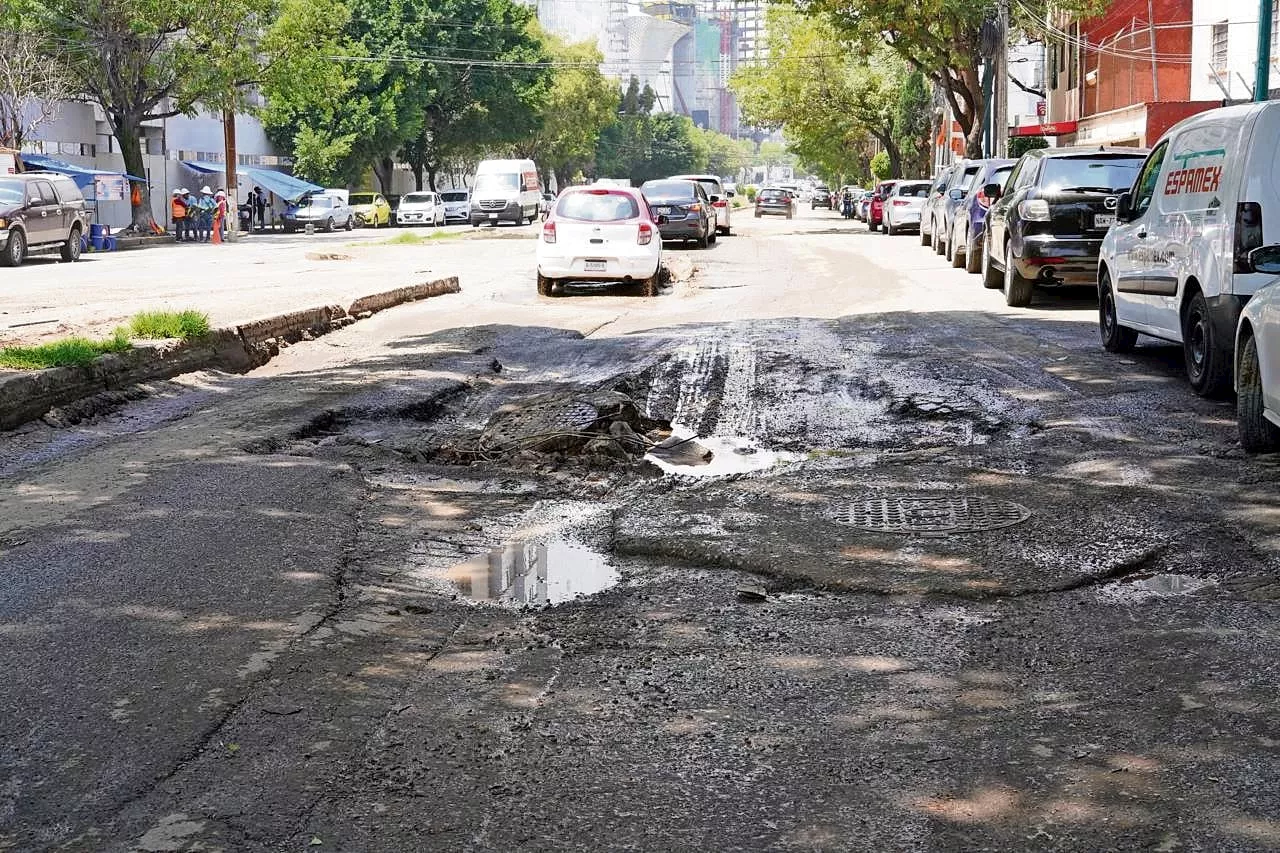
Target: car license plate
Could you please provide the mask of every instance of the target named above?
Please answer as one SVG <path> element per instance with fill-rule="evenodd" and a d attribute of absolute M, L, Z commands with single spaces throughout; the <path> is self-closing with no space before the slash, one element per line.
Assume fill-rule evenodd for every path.
<path fill-rule="evenodd" d="M 603 260 L 587 260 L 585 263 L 585 270 L 589 272 L 596 271 L 607 271 L 607 262 Z"/>
<path fill-rule="evenodd" d="M 490 213 L 489 215 L 489 219 L 495 221 L 498 219 L 498 214 L 494 213 Z"/>
<path fill-rule="evenodd" d="M 1099 214 L 1094 216 L 1094 228 L 1109 228 L 1115 224 L 1115 214 Z"/>

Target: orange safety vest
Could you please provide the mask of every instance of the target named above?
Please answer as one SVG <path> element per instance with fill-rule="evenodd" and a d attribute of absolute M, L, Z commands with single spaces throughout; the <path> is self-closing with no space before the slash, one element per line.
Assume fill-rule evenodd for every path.
<path fill-rule="evenodd" d="M 171 215 L 174 220 L 182 219 L 186 217 L 187 207 L 185 202 L 180 198 L 176 197 L 171 200 Z"/>

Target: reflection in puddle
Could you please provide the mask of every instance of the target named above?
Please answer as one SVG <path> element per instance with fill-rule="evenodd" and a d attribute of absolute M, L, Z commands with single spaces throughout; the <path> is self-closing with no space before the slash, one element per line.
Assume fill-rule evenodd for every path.
<path fill-rule="evenodd" d="M 599 592 L 615 585 L 620 579 L 619 573 L 599 554 L 571 541 L 560 539 L 549 539 L 544 541 L 517 540 L 491 550 L 488 554 L 454 566 L 447 570 L 446 577 L 464 597 L 480 602 L 517 606 L 527 604 L 556 604 Z"/>
<path fill-rule="evenodd" d="M 1192 594 L 1201 590 L 1217 586 L 1217 581 L 1213 579 L 1179 574 L 1158 574 L 1152 576 L 1105 585 L 1098 590 L 1100 596 L 1106 600 L 1117 603 L 1127 603 L 1159 598 Z"/>
<path fill-rule="evenodd" d="M 659 451 L 649 453 L 645 458 L 657 466 L 665 473 L 699 477 L 715 477 L 764 471 L 799 459 L 799 454 L 765 450 L 747 438 L 735 436 L 715 436 L 704 438 L 700 437 L 688 444 L 698 450 L 692 458 L 681 458 L 676 455 Z"/>

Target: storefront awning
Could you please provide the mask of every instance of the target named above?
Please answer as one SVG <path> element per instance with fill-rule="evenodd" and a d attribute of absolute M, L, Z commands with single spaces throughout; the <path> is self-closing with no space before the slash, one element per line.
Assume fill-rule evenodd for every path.
<path fill-rule="evenodd" d="M 279 171 L 256 167 L 238 167 L 237 176 L 242 176 L 255 186 L 260 186 L 287 201 L 295 201 L 308 193 L 321 191 L 323 188 Z M 200 161 L 182 161 L 183 165 L 199 174 L 225 174 L 225 165 Z"/>
<path fill-rule="evenodd" d="M 1008 135 L 1012 137 L 1029 136 L 1045 136 L 1045 137 L 1066 135 L 1076 132 L 1078 123 L 1074 121 L 1065 121 L 1052 123 L 1029 125 L 1009 128 Z"/>
<path fill-rule="evenodd" d="M 142 183 L 147 183 L 146 179 L 116 171 L 102 170 L 76 165 L 38 154 L 23 153 L 19 155 L 26 169 L 50 171 L 69 176 L 83 190 L 92 184 L 95 176 L 102 175 L 118 176 L 122 174 L 131 181 Z"/>

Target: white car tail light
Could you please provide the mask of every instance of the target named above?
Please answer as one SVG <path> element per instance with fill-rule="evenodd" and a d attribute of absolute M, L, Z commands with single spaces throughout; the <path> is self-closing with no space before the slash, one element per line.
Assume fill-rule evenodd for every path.
<path fill-rule="evenodd" d="M 544 242 L 553 244 L 556 243 L 556 226 L 555 222 L 550 220 L 546 222 L 545 221 L 542 232 L 542 238 Z"/>
<path fill-rule="evenodd" d="M 898 207 L 904 207 L 909 205 L 910 201 L 903 199 L 895 199 L 893 202 L 893 206 Z"/>
<path fill-rule="evenodd" d="M 651 224 L 647 222 L 640 222 L 638 232 L 638 245 L 649 245 L 653 238 L 653 228 Z"/>

